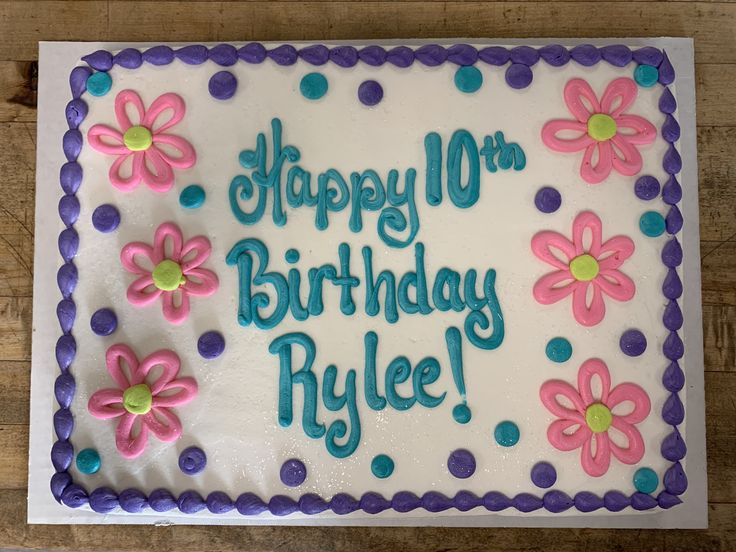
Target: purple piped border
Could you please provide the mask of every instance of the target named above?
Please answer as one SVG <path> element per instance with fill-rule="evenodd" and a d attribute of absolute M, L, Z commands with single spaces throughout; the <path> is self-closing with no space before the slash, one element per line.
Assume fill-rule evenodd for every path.
<path fill-rule="evenodd" d="M 675 72 L 665 52 L 649 46 L 633 50 L 624 45 L 595 46 L 584 44 L 568 49 L 555 43 L 538 48 L 489 46 L 478 49 L 464 43 L 446 47 L 429 43 L 414 49 L 403 45 L 387 49 L 373 44 L 364 47 L 312 45 L 299 47 L 287 44 L 268 49 L 261 43 L 250 43 L 238 48 L 226 43 L 210 48 L 198 44 L 175 49 L 162 44 L 142 51 L 129 47 L 115 54 L 101 49 L 81 58 L 87 65 L 73 68 L 70 75 L 72 98 L 65 110 L 69 129 L 63 137 L 63 150 L 67 161 L 60 169 L 61 198 L 58 209 L 64 227 L 57 240 L 63 263 L 56 275 L 62 297 L 56 309 L 62 333 L 54 348 L 60 371 L 53 388 L 59 407 L 52 418 L 57 440 L 51 447 L 51 460 L 56 472 L 49 483 L 54 499 L 73 509 L 88 504 L 93 511 L 107 514 L 119 508 L 132 514 L 150 510 L 161 513 L 176 509 L 189 515 L 206 509 L 215 515 L 235 511 L 250 517 L 267 511 L 279 517 L 296 512 L 312 515 L 328 510 L 342 516 L 358 510 L 373 514 L 390 509 L 402 513 L 422 508 L 432 513 L 454 508 L 464 512 L 479 507 L 494 512 L 512 508 L 525 513 L 543 509 L 556 514 L 572 508 L 584 513 L 604 508 L 616 513 L 630 506 L 636 510 L 667 509 L 681 503 L 679 496 L 687 490 L 687 479 L 681 464 L 687 450 L 678 427 L 684 420 L 684 407 L 678 393 L 684 388 L 684 373 L 679 365 L 685 349 L 679 334 L 684 319 L 678 302 L 683 292 L 677 269 L 682 263 L 682 249 L 676 237 L 684 222 L 678 206 L 683 194 L 676 176 L 683 165 L 675 144 L 681 135 L 675 118 L 676 100 L 668 87 L 675 81 Z M 137 489 L 125 489 L 119 493 L 108 487 L 99 487 L 88 493 L 84 487 L 74 482 L 69 471 L 75 452 L 70 439 L 74 424 L 70 406 L 77 386 L 70 369 L 77 352 L 72 330 L 77 310 L 72 296 L 79 279 L 74 261 L 80 241 L 74 226 L 79 216 L 79 202 L 76 196 L 84 173 L 77 161 L 84 139 L 78 128 L 89 110 L 81 97 L 86 90 L 86 78 L 95 71 L 108 71 L 116 65 L 133 70 L 146 63 L 162 67 L 177 59 L 188 65 L 200 65 L 209 60 L 225 68 L 240 61 L 257 65 L 269 59 L 280 65 L 292 65 L 300 58 L 316 67 L 330 62 L 342 67 L 351 67 L 361 62 L 373 67 L 388 63 L 403 69 L 417 62 L 430 67 L 447 62 L 462 66 L 482 62 L 492 66 L 507 66 L 505 80 L 513 88 L 526 88 L 533 80 L 532 66 L 541 61 L 557 68 L 571 61 L 587 67 L 603 61 L 620 68 L 632 62 L 657 66 L 663 91 L 658 108 L 666 117 L 661 136 L 670 144 L 662 165 L 669 178 L 662 188 L 662 200 L 670 207 L 666 217 L 667 231 L 671 238 L 663 248 L 662 261 L 669 271 L 661 289 L 668 302 L 662 321 L 669 332 L 662 351 L 670 363 L 663 375 L 663 386 L 671 393 L 662 410 L 662 417 L 673 429 L 661 444 L 662 456 L 673 463 L 663 477 L 664 490 L 655 497 L 638 491 L 630 495 L 608 490 L 602 497 L 584 490 L 572 496 L 553 488 L 540 497 L 526 492 L 510 497 L 493 490 L 480 497 L 468 491 L 460 491 L 452 498 L 432 490 L 421 496 L 402 490 L 389 499 L 376 492 L 367 492 L 357 499 L 345 493 L 335 494 L 330 501 L 310 492 L 296 500 L 277 494 L 267 502 L 247 491 L 234 500 L 223 491 L 214 491 L 205 498 L 192 489 L 181 493 L 178 498 L 166 489 L 155 489 L 149 496 Z"/>

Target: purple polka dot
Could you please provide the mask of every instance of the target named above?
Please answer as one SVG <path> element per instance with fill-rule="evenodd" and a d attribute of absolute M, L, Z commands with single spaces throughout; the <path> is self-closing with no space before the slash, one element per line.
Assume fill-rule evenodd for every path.
<path fill-rule="evenodd" d="M 119 226 L 120 220 L 120 213 L 115 206 L 108 204 L 104 204 L 97 207 L 92 214 L 92 223 L 95 229 L 103 233 L 108 233 L 114 231 Z"/>
<path fill-rule="evenodd" d="M 658 181 L 655 177 L 649 175 L 645 175 L 638 178 L 635 183 L 635 193 L 638 198 L 644 200 L 650 200 L 655 198 L 659 195 L 660 189 L 660 185 Z"/>
<path fill-rule="evenodd" d="M 623 333 L 620 339 L 620 347 L 623 353 L 631 357 L 640 356 L 646 350 L 647 344 L 646 338 L 641 331 L 634 329 L 630 329 Z"/>
<path fill-rule="evenodd" d="M 209 92 L 215 99 L 222 100 L 226 100 L 233 97 L 237 88 L 237 79 L 230 71 L 221 71 L 214 74 L 210 79 L 208 85 Z"/>
<path fill-rule="evenodd" d="M 468 450 L 462 449 L 457 449 L 451 453 L 448 459 L 448 468 L 451 474 L 457 478 L 464 479 L 468 478 L 473 475 L 476 469 L 476 462 L 474 456 Z"/>
<path fill-rule="evenodd" d="M 118 323 L 115 312 L 108 308 L 103 308 L 98 310 L 92 315 L 90 323 L 91 328 L 94 333 L 99 336 L 107 336 L 111 334 L 116 330 Z"/>
<path fill-rule="evenodd" d="M 204 333 L 199 337 L 197 345 L 198 351 L 201 356 L 206 359 L 213 359 L 221 355 L 225 348 L 225 341 L 223 336 L 219 332 L 213 331 L 209 331 Z"/>
<path fill-rule="evenodd" d="M 195 475 L 203 471 L 206 465 L 207 461 L 206 455 L 202 449 L 195 446 L 191 446 L 182 451 L 179 457 L 178 465 L 182 472 L 188 475 Z"/>
<path fill-rule="evenodd" d="M 368 80 L 361 83 L 358 90 L 358 95 L 360 102 L 367 106 L 373 106 L 379 103 L 383 97 L 383 89 L 377 81 L 373 80 Z"/>
<path fill-rule="evenodd" d="M 522 89 L 528 87 L 531 83 L 533 79 L 533 74 L 531 69 L 526 65 L 518 63 L 512 63 L 507 69 L 505 75 L 505 80 L 509 86 L 515 89 Z"/>
<path fill-rule="evenodd" d="M 280 470 L 280 480 L 286 485 L 290 487 L 296 487 L 300 485 L 305 481 L 307 472 L 305 465 L 299 459 L 288 459 L 282 466 Z"/>
<path fill-rule="evenodd" d="M 532 482 L 537 486 L 541 488 L 549 488 L 555 484 L 557 477 L 555 468 L 549 462 L 539 462 L 533 466 L 531 473 Z"/>
<path fill-rule="evenodd" d="M 539 189 L 535 196 L 534 201 L 538 210 L 544 213 L 552 213 L 556 211 L 560 208 L 562 199 L 559 191 L 552 187 L 547 186 Z"/>

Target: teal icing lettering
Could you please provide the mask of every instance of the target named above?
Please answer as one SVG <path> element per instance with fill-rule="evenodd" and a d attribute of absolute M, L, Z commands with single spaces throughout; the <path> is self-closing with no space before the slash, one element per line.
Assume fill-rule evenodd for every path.
<path fill-rule="evenodd" d="M 458 312 L 462 311 L 466 307 L 460 294 L 460 283 L 461 279 L 460 274 L 453 270 L 448 268 L 442 268 L 438 273 L 434 282 L 432 294 L 433 302 L 436 308 L 443 312 L 451 309 Z"/>
<path fill-rule="evenodd" d="M 315 206 L 318 200 L 317 196 L 311 194 L 311 173 L 298 166 L 292 166 L 287 173 L 286 194 L 288 205 L 294 208 L 297 208 L 303 205 L 310 206 Z M 296 185 L 297 180 L 302 182 L 297 192 Z"/>
<path fill-rule="evenodd" d="M 420 242 L 415 245 L 415 272 L 410 271 L 404 274 L 400 280 L 398 288 L 398 301 L 400 306 L 404 312 L 411 314 L 419 312 L 422 314 L 429 314 L 433 309 L 429 304 L 427 283 L 424 262 L 424 245 Z M 408 292 L 409 285 L 413 287 L 415 291 L 415 303 L 410 298 Z"/>
<path fill-rule="evenodd" d="M 298 321 L 302 321 L 307 319 L 309 315 L 308 309 L 303 306 L 301 302 L 300 292 L 301 288 L 301 272 L 297 269 L 293 268 L 288 271 L 289 304 L 289 307 L 293 317 Z"/>
<path fill-rule="evenodd" d="M 358 278 L 351 275 L 350 270 L 350 246 L 346 243 L 341 243 L 338 248 L 339 261 L 340 265 L 340 275 L 332 281 L 336 285 L 341 286 L 340 307 L 342 313 L 346 315 L 350 315 L 354 314 L 356 307 L 352 297 L 352 288 L 358 286 L 360 282 Z"/>
<path fill-rule="evenodd" d="M 433 408 L 442 403 L 446 395 L 445 391 L 439 396 L 433 396 L 426 391 L 424 387 L 433 383 L 439 378 L 441 370 L 439 362 L 434 357 L 426 357 L 419 362 L 412 376 L 414 393 L 417 402 L 422 405 L 429 408 Z"/>
<path fill-rule="evenodd" d="M 464 323 L 464 331 L 470 342 L 480 349 L 491 350 L 501 345 L 505 334 L 504 321 L 502 312 L 495 289 L 496 271 L 490 268 L 486 273 L 483 286 L 484 298 L 476 297 L 474 289 L 475 285 L 475 273 L 472 278 L 472 284 L 469 284 L 471 271 L 466 275 L 466 302 L 472 310 L 467 316 Z M 492 334 L 484 338 L 477 333 L 476 326 L 482 330 L 486 330 L 492 325 Z M 480 309 L 487 306 L 492 320 Z"/>
<path fill-rule="evenodd" d="M 432 206 L 436 206 L 442 203 L 442 140 L 439 134 L 435 132 L 431 132 L 426 135 L 424 140 L 426 161 L 426 178 L 425 195 L 427 203 Z"/>
<path fill-rule="evenodd" d="M 485 158 L 485 162 L 486 170 L 492 173 L 496 172 L 498 167 L 506 171 L 513 167 L 515 171 L 520 171 L 524 169 L 526 164 L 526 158 L 523 149 L 516 143 L 506 143 L 504 135 L 502 131 L 498 131 L 494 133 L 495 138 L 488 135 L 484 137 L 484 144 L 479 153 Z"/>
<path fill-rule="evenodd" d="M 310 284 L 310 288 L 308 302 L 308 310 L 311 315 L 316 316 L 322 313 L 324 308 L 322 296 L 323 292 L 323 283 L 325 279 L 334 281 L 336 277 L 336 270 L 334 266 L 326 264 L 318 268 L 311 268 L 308 272 L 308 276 Z"/>
<path fill-rule="evenodd" d="M 321 173 L 318 177 L 318 190 L 315 220 L 316 227 L 320 230 L 324 230 L 329 226 L 328 212 L 338 212 L 346 207 L 350 199 L 350 195 L 347 184 L 341 174 L 336 169 L 328 169 L 325 173 Z M 336 183 L 337 189 L 331 188 L 329 184 L 332 181 Z"/>
<path fill-rule="evenodd" d="M 293 386 L 302 384 L 304 393 L 304 402 L 302 423 L 305 433 L 312 438 L 321 438 L 325 433 L 325 425 L 317 423 L 316 417 L 318 384 L 315 374 L 311 370 L 316 354 L 316 348 L 313 340 L 304 333 L 299 332 L 286 334 L 275 339 L 269 346 L 269 353 L 279 356 L 279 393 L 278 416 L 279 423 L 283 428 L 291 425 L 293 418 Z M 292 368 L 292 346 L 301 346 L 305 354 L 305 360 L 302 368 L 293 373 Z"/>
<path fill-rule="evenodd" d="M 396 385 L 406 382 L 411 375 L 412 370 L 410 362 L 405 356 L 398 356 L 389 363 L 385 376 L 385 387 L 386 397 L 390 405 L 397 410 L 407 410 L 415 403 L 416 399 L 414 396 L 408 397 L 402 397 L 396 389 Z"/>
<path fill-rule="evenodd" d="M 451 200 L 458 208 L 468 208 L 472 206 L 478 201 L 480 192 L 480 170 L 478 150 L 474 139 L 468 131 L 461 129 L 454 132 L 448 147 L 447 167 L 448 179 L 448 193 Z M 465 185 L 461 184 L 462 176 L 463 155 L 467 158 L 468 174 Z"/>
<path fill-rule="evenodd" d="M 385 300 L 384 309 L 386 320 L 390 323 L 395 323 L 398 319 L 398 315 L 396 295 L 396 280 L 394 274 L 389 270 L 382 270 L 374 282 L 373 278 L 372 257 L 372 251 L 370 247 L 366 246 L 362 248 L 362 253 L 365 269 L 366 306 L 365 307 L 366 313 L 371 316 L 376 316 L 380 311 L 380 306 L 378 295 L 382 284 L 385 284 Z"/>
<path fill-rule="evenodd" d="M 350 423 L 350 434 L 346 442 L 340 446 L 336 441 L 343 438 L 348 432 L 347 424 L 342 419 L 335 420 L 329 427 L 325 436 L 326 447 L 329 453 L 337 458 L 344 458 L 351 455 L 357 448 L 360 442 L 361 430 L 359 415 L 357 408 L 356 373 L 355 369 L 350 369 L 346 375 L 345 392 L 341 397 L 335 393 L 335 385 L 337 377 L 337 369 L 333 364 L 326 368 L 323 387 L 323 401 L 328 409 L 332 411 L 337 411 L 341 409 L 347 404 Z"/>
<path fill-rule="evenodd" d="M 391 207 L 386 208 L 380 213 L 378 224 L 378 235 L 387 245 L 397 248 L 407 247 L 414 239 L 419 229 L 419 220 L 416 206 L 415 189 L 416 169 L 406 169 L 404 190 L 400 193 L 397 189 L 399 174 L 394 168 L 389 172 L 387 181 L 388 201 Z M 408 224 L 410 234 L 403 240 L 389 235 L 387 231 L 402 232 L 406 230 Z M 399 208 L 407 204 L 408 216 L 408 223 L 406 217 Z"/>
<path fill-rule="evenodd" d="M 238 320 L 241 325 L 246 326 L 253 322 L 258 328 L 267 329 L 275 327 L 283 318 L 288 310 L 289 302 L 289 292 L 286 278 L 278 272 L 265 272 L 268 266 L 269 255 L 267 247 L 260 240 L 253 238 L 238 241 L 229 252 L 226 258 L 226 264 L 237 266 L 239 277 L 239 297 Z M 262 285 L 271 286 L 276 296 L 276 305 L 270 315 L 262 317 L 260 311 L 269 307 L 271 299 L 267 293 L 261 292 L 252 293 L 251 284 L 251 278 L 254 285 L 258 286 Z M 252 275 L 253 265 L 253 258 L 250 253 L 256 254 L 258 265 L 255 276 Z"/>
<path fill-rule="evenodd" d="M 386 193 L 381 179 L 374 170 L 368 169 L 361 173 L 355 172 L 351 173 L 350 179 L 351 183 L 351 213 L 349 221 L 349 226 L 352 232 L 356 233 L 362 230 L 363 225 L 362 218 L 362 210 L 373 211 L 381 210 L 386 200 Z M 370 181 L 373 185 L 369 187 L 364 187 L 365 181 Z"/>
<path fill-rule="evenodd" d="M 378 394 L 377 388 L 376 365 L 376 355 L 377 351 L 378 337 L 374 331 L 368 331 L 364 337 L 365 356 L 364 377 L 365 396 L 368 404 L 371 409 L 379 411 L 386 407 L 386 399 Z"/>
<path fill-rule="evenodd" d="M 250 179 L 246 176 L 242 175 L 238 175 L 233 178 L 229 187 L 229 199 L 231 210 L 236 219 L 241 223 L 245 225 L 253 225 L 260 221 L 265 211 L 267 192 L 259 187 L 254 186 Z M 252 199 L 257 190 L 258 197 L 255 209 L 251 212 L 246 212 L 241 208 L 239 200 L 248 201 Z"/>

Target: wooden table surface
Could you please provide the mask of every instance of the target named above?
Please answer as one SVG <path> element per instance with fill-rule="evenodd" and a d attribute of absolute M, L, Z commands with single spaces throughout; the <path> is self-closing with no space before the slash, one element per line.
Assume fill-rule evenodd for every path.
<path fill-rule="evenodd" d="M 80 550 L 291 550 L 468 550 L 473 549 L 556 550 L 736 550 L 736 212 L 736 2 L 584 2 L 270 2 L 124 2 L 112 1 L 0 1 L 0 344 L 0 548 Z M 46 526 L 25 524 L 31 340 L 36 120 L 37 41 L 44 40 L 173 41 L 320 40 L 528 36 L 551 37 L 689 36 L 695 38 L 703 309 L 706 375 L 708 476 L 710 529 L 706 531 L 664 530 L 364 528 Z"/>

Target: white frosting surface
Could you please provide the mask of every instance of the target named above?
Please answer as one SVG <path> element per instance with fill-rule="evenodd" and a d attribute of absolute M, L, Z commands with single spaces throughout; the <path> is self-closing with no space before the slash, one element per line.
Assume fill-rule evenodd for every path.
<path fill-rule="evenodd" d="M 561 95 L 566 81 L 577 76 L 586 79 L 599 96 L 613 78 L 632 75 L 634 64 L 620 70 L 602 62 L 589 69 L 572 62 L 559 69 L 536 63 L 532 86 L 518 92 L 504 83 L 504 69 L 477 63 L 485 82 L 476 94 L 463 94 L 453 85 L 454 63 L 431 68 L 415 63 L 409 68 L 357 66 L 347 70 L 330 63 L 317 69 L 300 60 L 292 66 L 238 64 L 228 69 L 238 78 L 238 90 L 230 101 L 216 101 L 207 92 L 208 79 L 220 68 L 211 62 L 192 67 L 177 61 L 162 68 L 145 64 L 137 70 L 112 69 L 113 89 L 104 97 L 85 96 L 90 109 L 81 131 L 99 122 L 115 127 L 114 96 L 124 88 L 138 91 L 146 105 L 165 92 L 176 92 L 186 101 L 186 118 L 169 132 L 189 139 L 197 151 L 197 165 L 176 173 L 176 186 L 166 195 L 157 195 L 143 185 L 127 195 L 110 186 L 107 172 L 113 159 L 85 145 L 79 159 L 85 176 L 78 194 L 82 209 L 77 228 L 79 236 L 76 339 L 79 351 L 72 367 L 79 389 L 73 401 L 75 450 L 94 446 L 102 456 L 102 469 L 95 475 L 72 474 L 88 487 L 195 490 L 203 495 L 223 489 L 233 498 L 250 490 L 265 499 L 280 493 L 295 498 L 309 491 L 327 498 L 341 491 L 349 494 L 441 491 L 451 497 L 458 491 L 544 494 L 530 481 L 530 468 L 539 461 L 551 462 L 559 475 L 555 488 L 572 495 L 581 490 L 634 492 L 632 478 L 637 467 L 650 466 L 662 478 L 669 463 L 660 455 L 660 444 L 671 429 L 660 416 L 667 393 L 660 380 L 668 362 L 661 353 L 666 331 L 661 321 L 666 302 L 660 290 L 666 271 L 659 258 L 667 237 L 647 238 L 638 229 L 639 216 L 647 209 L 667 213 L 660 198 L 647 203 L 634 196 L 634 180 L 614 172 L 603 184 L 590 186 L 578 176 L 582 154 L 559 154 L 548 149 L 539 138 L 543 123 L 556 118 L 571 118 Z M 366 316 L 362 246 L 372 247 L 375 272 L 390 268 L 398 277 L 414 267 L 414 248 L 389 249 L 375 233 L 379 213 L 364 213 L 364 229 L 355 235 L 348 228 L 349 208 L 329 215 L 329 228 L 316 230 L 313 207 L 286 208 L 287 224 L 278 228 L 270 218 L 271 201 L 258 225 L 244 226 L 233 217 L 227 198 L 231 178 L 247 172 L 238 164 L 238 153 L 255 147 L 256 134 L 264 131 L 270 144 L 270 120 L 276 116 L 284 123 L 283 141 L 301 150 L 299 165 L 316 175 L 330 168 L 348 174 L 370 168 L 384 177 L 389 170 L 417 169 L 416 199 L 421 227 L 415 241 L 423 243 L 429 284 L 441 267 L 497 271 L 496 288 L 505 321 L 505 338 L 498 350 L 486 351 L 473 347 L 463 335 L 464 374 L 472 420 L 465 426 L 454 422 L 451 409 L 461 401 L 452 379 L 444 336 L 447 326 L 462 327 L 467 311 L 408 315 L 402 312 L 396 325 L 385 322 L 383 306 L 377 317 Z M 546 430 L 553 418 L 539 400 L 540 385 L 552 378 L 576 384 L 578 366 L 593 356 L 606 361 L 614 384 L 629 381 L 643 386 L 652 401 L 652 412 L 639 426 L 647 451 L 637 466 L 623 465 L 614 458 L 605 476 L 592 478 L 581 469 L 579 451 L 560 452 L 547 441 Z M 105 368 L 104 351 L 115 342 L 129 344 L 141 358 L 162 347 L 176 351 L 182 360 L 182 374 L 197 378 L 200 395 L 191 403 L 176 409 L 184 428 L 182 437 L 172 445 L 150 438 L 143 456 L 126 461 L 115 449 L 114 421 L 97 420 L 87 412 L 87 400 L 97 389 L 115 387 Z M 553 268 L 532 255 L 529 240 L 540 230 L 554 230 L 568 236 L 576 213 L 592 209 L 603 222 L 603 239 L 625 234 L 635 242 L 635 252 L 621 269 L 636 282 L 636 297 L 623 304 L 606 297 L 606 315 L 601 324 L 588 329 L 574 321 L 569 298 L 551 306 L 538 305 L 531 293 L 535 281 Z M 286 273 L 285 250 L 298 248 L 305 300 L 307 268 L 327 263 L 338 266 L 337 246 L 344 241 L 351 245 L 351 272 L 362 281 L 353 293 L 357 314 L 347 317 L 339 311 L 339 289 L 325 284 L 323 314 L 298 323 L 289 315 L 271 331 L 237 323 L 238 273 L 224 262 L 227 252 L 240 238 L 262 239 L 270 251 L 269 269 Z M 318 345 L 314 370 L 320 377 L 328 363 L 338 366 L 338 390 L 342 390 L 347 369 L 356 368 L 362 436 L 357 451 L 344 460 L 329 455 L 323 439 L 309 439 L 301 427 L 302 392 L 295 388 L 294 423 L 285 429 L 278 424 L 278 358 L 267 351 L 275 337 L 294 331 L 307 333 Z M 172 326 L 163 318 L 159 302 L 143 309 L 132 306 L 124 296 L 134 277 L 119 264 L 120 248 L 132 241 L 151 243 L 156 226 L 168 220 L 180 225 L 185 239 L 201 234 L 210 238 L 213 253 L 204 266 L 218 273 L 220 288 L 211 298 L 193 298 L 191 315 L 182 326 Z M 453 132 L 464 127 L 478 140 L 499 130 L 523 148 L 528 161 L 524 171 L 481 172 L 481 198 L 474 207 L 461 211 L 446 197 L 436 208 L 426 204 L 424 138 L 429 131 L 441 134 L 445 149 Z M 378 387 L 382 395 L 385 368 L 394 357 L 405 354 L 414 365 L 425 356 L 435 356 L 442 366 L 441 377 L 428 388 L 435 394 L 448 392 L 442 405 L 430 410 L 418 404 L 406 411 L 369 409 L 363 391 L 364 333 L 378 333 Z M 657 106 L 662 87 L 641 88 L 630 112 L 644 117 L 659 129 L 664 119 Z M 458 447 L 470 450 L 476 458 L 477 472 L 467 480 L 456 479 L 447 470 L 447 456 Z M 123 222 L 113 234 L 100 234 L 91 225 L 92 210 L 105 202 L 119 208 Z M 208 467 L 196 477 L 185 476 L 176 465 L 180 451 L 193 444 L 207 452 Z M 119 329 L 110 337 L 96 337 L 88 326 L 91 315 L 101 307 L 113 307 L 119 318 Z M 219 330 L 227 340 L 224 355 L 206 361 L 197 354 L 196 339 L 206 330 Z M 298 90 L 302 75 L 316 70 L 327 76 L 330 91 L 319 101 L 307 101 Z M 639 147 L 645 161 L 641 173 L 667 180 L 660 164 L 667 145 L 659 135 L 653 145 Z M 648 339 L 648 350 L 638 358 L 626 357 L 619 348 L 619 336 L 630 327 L 642 330 Z M 279 480 L 279 468 L 289 458 L 301 458 L 309 472 L 299 488 L 288 488 Z M 534 205 L 534 194 L 543 185 L 555 186 L 563 196 L 562 207 L 554 214 L 541 214 Z M 501 420 L 513 420 L 522 431 L 518 444 L 508 449 L 494 443 L 493 428 Z M 179 207 L 178 192 L 191 183 L 203 185 L 208 197 L 202 208 L 190 211 Z M 564 364 L 553 363 L 544 355 L 547 341 L 562 335 L 573 344 L 573 357 Z M 358 84 L 368 78 L 381 82 L 385 95 L 378 105 L 369 109 L 357 100 Z M 394 475 L 381 481 L 371 474 L 371 459 L 384 452 L 395 461 Z M 329 412 L 319 403 L 318 418 L 325 423 L 347 418 L 347 411 Z M 398 388 L 407 396 L 412 389 L 409 382 Z"/>

